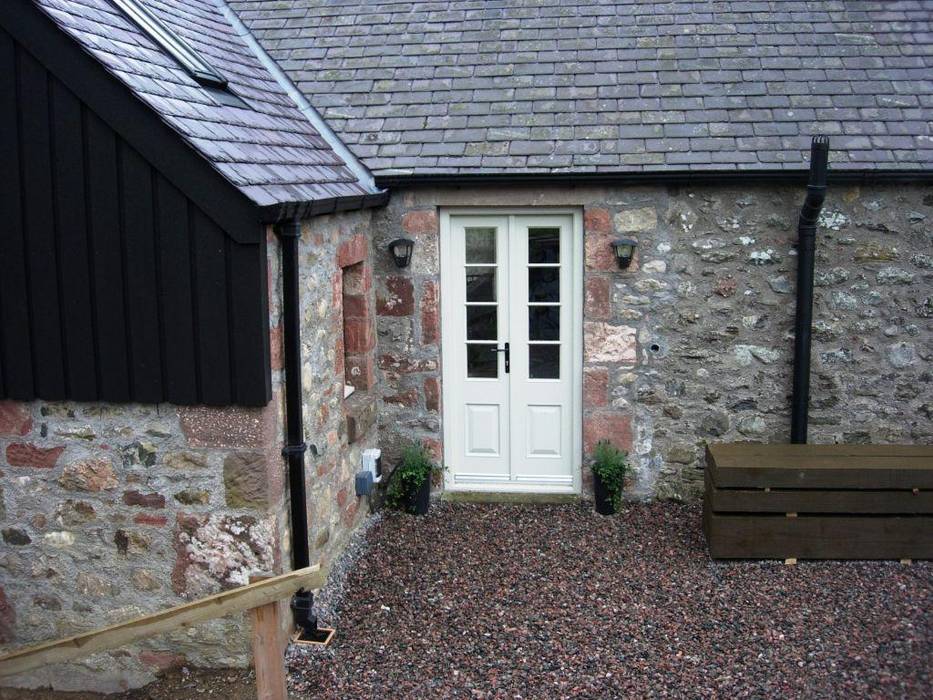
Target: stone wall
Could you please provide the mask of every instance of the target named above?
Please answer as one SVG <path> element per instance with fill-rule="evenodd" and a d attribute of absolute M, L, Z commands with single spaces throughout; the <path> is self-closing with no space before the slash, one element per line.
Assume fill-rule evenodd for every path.
<path fill-rule="evenodd" d="M 366 510 L 364 500 L 355 495 L 355 475 L 361 467 L 361 450 L 379 446 L 376 421 L 374 296 L 371 254 L 371 210 L 316 217 L 303 224 L 299 251 L 302 324 L 301 333 L 305 440 L 309 447 L 306 457 L 306 483 L 311 562 L 328 563 L 335 557 Z M 281 288 L 280 254 L 277 243 L 270 233 L 270 280 L 276 290 Z M 279 294 L 274 294 L 271 323 L 273 338 L 282 338 Z M 274 353 L 274 371 L 281 371 L 281 353 Z M 344 387 L 348 384 L 355 387 L 354 393 L 345 400 Z"/>
<path fill-rule="evenodd" d="M 412 267 L 397 271 L 387 256 L 377 256 L 379 369 L 383 383 L 382 440 L 388 447 L 409 439 L 422 439 L 441 452 L 438 246 L 438 208 L 446 206 L 570 206 L 583 208 L 585 233 L 584 390 L 584 442 L 586 450 L 605 437 L 630 450 L 635 473 L 629 492 L 636 497 L 695 498 L 702 489 L 703 443 L 708 440 L 784 441 L 788 440 L 794 305 L 796 220 L 803 194 L 802 186 L 751 184 L 744 186 L 719 185 L 612 187 L 417 188 L 395 192 L 389 206 L 377 215 L 375 244 L 381 249 L 400 234 L 416 240 Z M 812 442 L 933 442 L 933 374 L 930 370 L 933 305 L 933 189 L 924 185 L 832 186 L 821 218 L 817 262 L 810 434 Z M 621 235 L 639 240 L 637 258 L 627 271 L 618 270 L 609 242 Z"/>
<path fill-rule="evenodd" d="M 268 254 L 273 401 L 261 409 L 0 401 L 0 651 L 90 630 L 248 583 L 251 576 L 279 573 L 292 567 L 286 468 L 281 454 L 284 431 L 280 249 L 270 230 Z M 306 460 L 311 560 L 327 564 L 336 556 L 365 511 L 353 483 L 363 448 L 379 446 L 376 422 L 374 297 L 370 242 L 371 212 L 357 212 L 316 218 L 305 223 L 300 244 L 303 378 Z M 3 680 L 5 684 L 113 691 L 146 683 L 160 670 L 183 664 L 199 666 L 245 666 L 251 662 L 247 617 L 239 614 L 67 664 Z M 357 387 L 351 398 L 344 400 L 344 383 Z"/>
<path fill-rule="evenodd" d="M 275 401 L 263 409 L 60 403 L 0 403 L 0 600 L 0 648 L 7 649 L 90 630 L 246 583 L 251 575 L 277 573 L 282 569 L 280 538 L 285 528 L 278 392 Z M 234 616 L 65 664 L 3 680 L 4 684 L 112 691 L 150 681 L 159 670 L 182 664 L 209 666 L 246 665 L 250 660 L 246 617 Z"/>

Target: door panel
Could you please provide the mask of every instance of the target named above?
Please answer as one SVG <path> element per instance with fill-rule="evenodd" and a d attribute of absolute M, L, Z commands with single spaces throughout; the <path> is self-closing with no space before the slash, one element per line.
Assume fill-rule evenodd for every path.
<path fill-rule="evenodd" d="M 582 234 L 574 235 L 580 223 L 574 214 L 533 213 L 505 215 L 451 214 L 442 214 L 441 234 L 444 414 L 444 440 L 447 487 L 456 490 L 579 491 L 580 447 L 580 389 L 582 277 Z"/>

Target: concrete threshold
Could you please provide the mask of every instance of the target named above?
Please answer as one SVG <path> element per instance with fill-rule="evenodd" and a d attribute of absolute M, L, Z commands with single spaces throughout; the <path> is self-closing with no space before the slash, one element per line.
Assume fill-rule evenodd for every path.
<path fill-rule="evenodd" d="M 581 496 L 576 494 L 502 492 L 468 491 L 442 491 L 439 499 L 446 501 L 464 503 L 515 503 L 538 504 L 573 504 L 581 501 Z"/>

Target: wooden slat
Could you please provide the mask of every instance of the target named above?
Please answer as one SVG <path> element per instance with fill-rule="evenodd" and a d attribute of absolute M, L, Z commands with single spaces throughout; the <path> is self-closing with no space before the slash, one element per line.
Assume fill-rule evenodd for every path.
<path fill-rule="evenodd" d="M 163 401 L 158 303 L 155 270 L 156 249 L 154 241 L 152 180 L 150 165 L 132 148 L 124 143 L 119 149 L 122 216 L 127 314 L 128 340 L 133 361 L 131 375 L 133 400 L 145 403 L 157 403 Z"/>
<path fill-rule="evenodd" d="M 62 289 L 62 314 L 65 355 L 64 359 L 68 378 L 68 398 L 80 401 L 92 401 L 98 398 L 96 374 L 93 319 L 87 229 L 87 211 L 85 193 L 84 137 L 82 127 L 82 106 L 74 95 L 59 81 L 51 79 L 52 118 L 52 130 L 55 158 L 53 164 L 55 203 L 59 252 L 59 264 Z"/>
<path fill-rule="evenodd" d="M 32 329 L 34 374 L 37 395 L 45 399 L 58 400 L 67 397 L 60 304 L 53 191 L 48 73 L 28 52 L 20 50 L 18 54 L 23 201 L 30 309 Z"/>
<path fill-rule="evenodd" d="M 29 400 L 34 398 L 33 373 L 26 275 L 26 258 L 22 226 L 16 63 L 16 47 L 10 36 L 0 28 L 0 164 L 3 174 L 0 190 L 0 219 L 4 228 L 0 240 L 0 346 L 2 354 L 3 388 L 2 398 Z"/>
<path fill-rule="evenodd" d="M 31 670 L 48 664 L 68 661 L 109 649 L 115 648 L 181 627 L 187 627 L 200 622 L 238 612 L 242 612 L 280 600 L 301 588 L 314 589 L 323 586 L 324 576 L 316 565 L 211 596 L 166 610 L 86 633 L 25 648 L 0 657 L 0 676 L 6 676 Z"/>
<path fill-rule="evenodd" d="M 762 458 L 776 458 L 784 460 L 803 460 L 814 457 L 822 458 L 831 457 L 880 457 L 933 458 L 933 446 L 927 445 L 837 444 L 775 444 L 743 443 L 710 443 L 709 448 L 720 462 L 725 465 L 741 462 L 752 456 Z"/>
<path fill-rule="evenodd" d="M 276 601 L 250 610 L 253 659 L 256 676 L 257 700 L 287 700 L 287 685 L 284 656 L 286 644 L 280 619 L 280 602 Z"/>
<path fill-rule="evenodd" d="M 708 503 L 704 515 L 710 554 L 713 558 L 798 559 L 933 559 L 933 517 L 837 516 L 830 515 L 787 518 L 782 515 L 727 515 L 710 512 Z"/>
<path fill-rule="evenodd" d="M 228 405 L 232 400 L 226 276 L 225 234 L 199 210 L 194 207 L 192 221 L 192 242 L 194 249 L 194 264 L 196 271 L 194 286 L 197 314 L 197 349 L 201 383 L 200 392 L 202 402 L 211 405 Z"/>
<path fill-rule="evenodd" d="M 192 293 L 191 261 L 190 257 L 191 235 L 188 225 L 188 204 L 183 195 L 161 175 L 157 175 L 156 181 L 159 275 L 159 290 L 163 321 L 162 325 L 166 399 L 173 403 L 187 405 L 198 403 L 198 385 Z"/>
<path fill-rule="evenodd" d="M 232 241 L 227 243 L 228 269 L 228 284 L 230 289 L 232 330 L 231 345 L 236 371 L 235 400 L 237 404 L 256 405 L 265 405 L 271 397 L 271 380 L 269 356 L 269 331 L 267 318 L 268 298 L 267 293 L 257 294 L 257 290 L 267 290 L 267 281 L 264 272 L 267 265 L 263 246 L 238 244 Z M 256 358 L 266 358 L 260 363 Z"/>
<path fill-rule="evenodd" d="M 854 456 L 850 455 L 800 456 L 797 450 L 787 448 L 819 446 L 776 445 L 773 452 L 760 445 L 748 452 L 735 450 L 736 446 L 710 445 L 707 449 L 707 465 L 716 486 L 731 488 L 747 487 L 857 489 L 933 489 L 933 451 L 926 457 L 924 447 L 888 457 L 877 455 Z"/>
<path fill-rule="evenodd" d="M 118 206 L 116 136 L 93 112 L 85 110 L 87 165 L 88 204 L 93 214 L 90 230 L 91 253 L 94 276 L 93 298 L 95 303 L 96 337 L 98 352 L 99 391 L 102 399 L 121 403 L 130 400 L 129 356 L 125 317 L 119 213 Z"/>
<path fill-rule="evenodd" d="M 706 487 L 713 512 L 780 513 L 796 512 L 801 513 L 888 514 L 933 514 L 933 490 L 924 490 L 916 492 L 909 490 L 839 490 L 803 489 L 720 489 L 713 484 L 708 470 L 706 476 Z"/>

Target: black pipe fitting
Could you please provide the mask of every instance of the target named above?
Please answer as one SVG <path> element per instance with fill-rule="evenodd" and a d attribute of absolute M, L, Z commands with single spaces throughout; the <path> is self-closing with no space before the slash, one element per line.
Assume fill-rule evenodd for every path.
<path fill-rule="evenodd" d="M 818 219 L 825 199 L 827 184 L 829 137 L 817 136 L 812 139 L 811 147 L 810 174 L 806 197 L 801 209 L 798 221 L 798 240 L 797 249 L 798 259 L 793 380 L 791 442 L 795 444 L 806 444 L 807 438 L 811 351 L 813 288 L 815 253 L 815 237 Z"/>
<path fill-rule="evenodd" d="M 294 569 L 309 567 L 310 560 L 308 540 L 307 499 L 305 484 L 305 446 L 303 434 L 300 328 L 299 259 L 298 250 L 301 233 L 301 221 L 293 220 L 274 225 L 274 231 L 280 240 L 282 251 L 284 355 L 286 416 L 286 443 L 282 452 L 288 463 L 290 502 L 291 540 Z"/>

